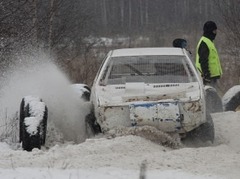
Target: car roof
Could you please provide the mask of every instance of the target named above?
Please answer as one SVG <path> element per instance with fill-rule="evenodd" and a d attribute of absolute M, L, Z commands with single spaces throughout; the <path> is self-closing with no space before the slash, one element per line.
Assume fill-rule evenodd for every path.
<path fill-rule="evenodd" d="M 128 48 L 118 49 L 112 50 L 111 56 L 113 57 L 124 56 L 141 56 L 158 55 L 166 55 L 181 56 L 185 55 L 182 48 L 170 47 L 159 47 L 155 48 Z"/>

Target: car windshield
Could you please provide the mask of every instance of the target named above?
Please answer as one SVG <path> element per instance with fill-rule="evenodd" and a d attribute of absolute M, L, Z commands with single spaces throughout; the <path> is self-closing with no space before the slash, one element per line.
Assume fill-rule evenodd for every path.
<path fill-rule="evenodd" d="M 197 81 L 195 76 L 188 63 L 185 56 L 166 56 L 160 55 L 162 56 L 131 56 L 113 57 L 109 60 L 104 72 L 102 76 L 100 81 L 101 85 L 118 84 L 123 84 L 131 82 L 156 83 L 186 83 L 193 82 Z"/>

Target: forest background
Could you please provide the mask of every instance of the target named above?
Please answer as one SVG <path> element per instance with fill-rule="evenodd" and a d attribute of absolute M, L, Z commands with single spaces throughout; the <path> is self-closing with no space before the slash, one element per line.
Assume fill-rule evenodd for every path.
<path fill-rule="evenodd" d="M 192 58 L 194 61 L 197 42 L 202 34 L 203 24 L 209 20 L 215 21 L 218 27 L 218 32 L 215 43 L 220 55 L 224 70 L 224 74 L 220 82 L 222 91 L 225 91 L 234 85 L 240 84 L 240 10 L 240 0 L 159 0 L 47 0 L 0 0 L 0 78 L 4 77 L 5 72 L 13 65 L 23 60 L 22 56 L 26 54 L 30 56 L 38 55 L 43 51 L 49 55 L 55 62 L 68 76 L 73 83 L 84 83 L 91 86 L 96 73 L 103 58 L 109 50 L 117 48 L 132 47 L 157 47 L 172 46 L 172 41 L 176 38 L 185 38 L 188 42 L 188 48 L 192 53 Z"/>

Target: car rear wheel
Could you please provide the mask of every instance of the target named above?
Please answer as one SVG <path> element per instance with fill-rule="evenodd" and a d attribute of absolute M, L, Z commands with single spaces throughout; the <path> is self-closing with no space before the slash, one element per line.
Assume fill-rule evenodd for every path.
<path fill-rule="evenodd" d="M 214 141 L 215 135 L 214 124 L 211 116 L 209 113 L 206 115 L 207 119 L 206 123 L 201 124 L 199 127 L 190 132 L 189 132 L 188 136 L 195 142 L 196 142 L 201 145 L 202 144 L 204 144 L 210 141 L 212 144 Z"/>

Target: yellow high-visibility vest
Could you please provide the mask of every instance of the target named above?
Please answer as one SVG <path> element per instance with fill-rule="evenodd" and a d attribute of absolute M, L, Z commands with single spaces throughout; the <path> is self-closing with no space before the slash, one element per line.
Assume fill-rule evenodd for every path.
<path fill-rule="evenodd" d="M 212 77 L 221 76 L 223 72 L 222 71 L 222 70 L 218 54 L 217 49 L 215 47 L 214 43 L 209 39 L 203 36 L 200 40 L 197 46 L 196 60 L 196 64 L 195 64 L 197 69 L 202 73 L 202 71 L 201 66 L 199 62 L 199 57 L 198 53 L 199 47 L 202 41 L 205 42 L 208 47 L 209 51 L 208 61 L 208 65 L 210 73 L 210 77 Z"/>

